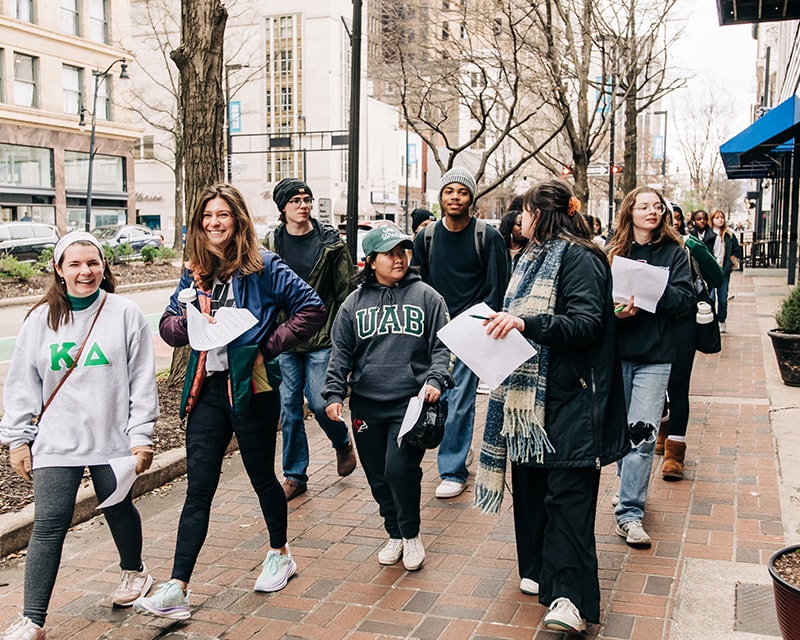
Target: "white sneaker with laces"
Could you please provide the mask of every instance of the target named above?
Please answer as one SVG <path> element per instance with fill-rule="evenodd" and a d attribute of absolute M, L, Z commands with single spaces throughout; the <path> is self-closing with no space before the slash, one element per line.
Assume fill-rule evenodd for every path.
<path fill-rule="evenodd" d="M 651 539 L 644 529 L 642 523 L 638 521 L 631 521 L 616 525 L 616 533 L 620 536 L 626 539 L 627 543 L 632 546 L 650 547 L 651 543 Z"/>
<path fill-rule="evenodd" d="M 527 595 L 531 595 L 533 596 L 538 595 L 539 591 L 539 584 L 535 581 L 529 578 L 522 578 L 519 587 L 521 592 Z"/>
<path fill-rule="evenodd" d="M 425 558 L 425 550 L 419 534 L 415 538 L 409 539 L 403 539 L 403 563 L 406 570 L 411 571 L 418 570 L 424 562 Z"/>
<path fill-rule="evenodd" d="M 137 612 L 177 620 L 184 620 L 190 618 L 189 599 L 190 592 L 185 593 L 177 582 L 171 580 L 158 586 L 156 592 L 150 597 L 141 597 L 134 602 L 133 609 Z"/>
<path fill-rule="evenodd" d="M 29 618 L 25 616 L 19 615 L 17 619 L 7 628 L 3 636 L 3 640 L 45 640 L 45 630 L 41 627 L 37 625 Z"/>
<path fill-rule="evenodd" d="M 551 630 L 555 630 L 579 633 L 585 631 L 586 627 L 586 620 L 582 618 L 578 610 L 572 602 L 567 598 L 562 597 L 556 599 L 551 603 L 549 611 L 545 616 L 544 621 L 546 628 Z"/>
<path fill-rule="evenodd" d="M 112 597 L 112 606 L 121 608 L 131 606 L 140 597 L 147 595 L 152 585 L 153 581 L 152 577 L 143 564 L 142 571 L 128 570 L 122 570 L 119 584 Z"/>
<path fill-rule="evenodd" d="M 287 585 L 289 580 L 296 572 L 297 568 L 294 560 L 286 544 L 286 554 L 281 554 L 280 550 L 269 550 L 263 564 L 263 569 L 255 584 L 254 590 L 260 592 L 273 592 L 281 590 Z"/>
<path fill-rule="evenodd" d="M 458 496 L 466 489 L 466 482 L 460 483 L 462 482 L 444 479 L 440 484 L 435 491 L 435 497 L 441 499 L 453 498 Z"/>
<path fill-rule="evenodd" d="M 384 547 L 379 551 L 378 556 L 379 563 L 383 565 L 395 565 L 403 556 L 403 552 L 404 544 L 402 539 L 390 538 Z"/>

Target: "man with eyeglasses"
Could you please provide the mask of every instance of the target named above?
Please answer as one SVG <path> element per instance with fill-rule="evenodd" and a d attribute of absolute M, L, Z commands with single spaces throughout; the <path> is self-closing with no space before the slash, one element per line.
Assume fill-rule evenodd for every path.
<path fill-rule="evenodd" d="M 265 238 L 265 245 L 283 258 L 290 268 L 315 289 L 324 302 L 327 312 L 326 322 L 312 338 L 295 349 L 281 354 L 279 360 L 283 379 L 280 386 L 283 453 L 284 492 L 288 501 L 307 491 L 309 451 L 304 421 L 304 396 L 309 408 L 335 448 L 338 474 L 343 477 L 351 474 L 357 463 L 346 423 L 330 420 L 326 415 L 324 402 L 320 394 L 324 382 L 331 349 L 330 330 L 336 313 L 353 288 L 353 266 L 345 243 L 334 228 L 312 217 L 313 194 L 307 183 L 295 178 L 286 178 L 278 183 L 273 190 L 273 199 L 279 211 L 280 224 Z"/>

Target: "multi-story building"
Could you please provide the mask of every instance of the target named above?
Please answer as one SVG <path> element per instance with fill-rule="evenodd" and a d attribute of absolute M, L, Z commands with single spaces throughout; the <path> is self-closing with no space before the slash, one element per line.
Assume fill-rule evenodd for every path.
<path fill-rule="evenodd" d="M 94 121 L 95 141 L 91 226 L 133 220 L 135 210 L 133 148 L 140 130 L 119 100 L 122 62 L 129 54 L 124 45 L 129 39 L 129 3 L 122 0 L 2 0 L 0 7 L 0 220 L 16 220 L 25 217 L 58 225 L 61 230 L 84 227 L 86 220 L 91 128 Z"/>

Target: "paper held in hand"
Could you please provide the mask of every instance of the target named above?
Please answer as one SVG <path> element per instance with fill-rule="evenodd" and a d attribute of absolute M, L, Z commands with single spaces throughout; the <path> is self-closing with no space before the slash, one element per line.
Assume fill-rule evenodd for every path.
<path fill-rule="evenodd" d="M 669 270 L 642 262 L 622 257 L 615 256 L 612 265 L 613 291 L 613 299 L 616 304 L 627 304 L 632 296 L 634 297 L 634 306 L 654 314 L 658 303 L 666 288 L 669 277 Z"/>
<path fill-rule="evenodd" d="M 187 326 L 189 341 L 192 348 L 198 351 L 206 351 L 227 345 L 256 324 L 257 320 L 250 310 L 224 307 L 217 310 L 214 316 L 216 322 L 211 323 L 192 305 L 187 305 Z"/>
<path fill-rule="evenodd" d="M 440 330 L 437 335 L 448 348 L 460 359 L 486 384 L 494 391 L 513 371 L 537 352 L 518 330 L 514 329 L 504 339 L 495 339 L 487 334 L 482 320 L 471 316 L 487 316 L 493 313 L 492 309 L 484 303 L 479 303 L 458 315 Z"/>

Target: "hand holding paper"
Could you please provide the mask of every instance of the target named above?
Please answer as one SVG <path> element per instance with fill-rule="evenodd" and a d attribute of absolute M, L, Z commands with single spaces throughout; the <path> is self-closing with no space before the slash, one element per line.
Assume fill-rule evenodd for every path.
<path fill-rule="evenodd" d="M 215 322 L 211 323 L 192 305 L 187 305 L 187 328 L 190 344 L 193 349 L 200 351 L 205 351 L 227 345 L 256 324 L 257 320 L 249 310 L 225 307 L 218 309 L 214 317 Z"/>
<path fill-rule="evenodd" d="M 633 295 L 635 306 L 648 312 L 655 313 L 657 305 L 666 288 L 669 277 L 669 270 L 642 262 L 622 257 L 617 255 L 612 262 L 613 294 L 613 300 L 617 305 L 626 304 Z"/>

